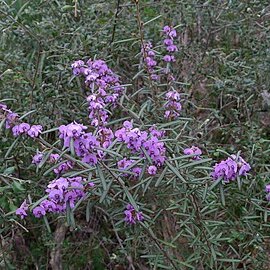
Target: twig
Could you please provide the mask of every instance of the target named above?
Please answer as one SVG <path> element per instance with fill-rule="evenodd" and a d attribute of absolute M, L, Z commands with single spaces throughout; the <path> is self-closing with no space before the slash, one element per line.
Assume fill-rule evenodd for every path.
<path fill-rule="evenodd" d="M 115 13 L 113 26 L 112 35 L 110 43 L 111 44 L 113 43 L 115 36 L 116 27 L 117 23 L 117 19 L 119 14 L 120 8 L 120 0 L 117 0 L 116 11 Z"/>

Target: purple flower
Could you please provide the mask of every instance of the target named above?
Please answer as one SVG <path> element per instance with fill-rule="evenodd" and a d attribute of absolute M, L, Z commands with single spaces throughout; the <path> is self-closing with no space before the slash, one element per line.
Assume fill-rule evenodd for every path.
<path fill-rule="evenodd" d="M 95 183 L 91 182 L 90 183 L 89 181 L 88 186 L 92 188 L 93 187 L 95 186 Z"/>
<path fill-rule="evenodd" d="M 58 188 L 58 189 L 62 190 L 66 190 L 68 188 L 69 184 L 68 180 L 66 178 L 62 177 L 61 177 L 55 181 L 55 183 Z"/>
<path fill-rule="evenodd" d="M 169 26 L 164 26 L 163 31 L 165 34 L 169 34 L 171 30 L 171 27 Z"/>
<path fill-rule="evenodd" d="M 18 114 L 16 113 L 11 112 L 7 114 L 6 119 L 6 127 L 5 125 L 6 129 L 7 129 L 11 128 L 15 123 L 18 119 Z"/>
<path fill-rule="evenodd" d="M 41 206 L 38 206 L 33 209 L 33 213 L 36 218 L 39 218 L 45 215 L 46 213 L 45 209 Z"/>
<path fill-rule="evenodd" d="M 164 45 L 169 46 L 173 45 L 173 40 L 169 38 L 166 38 L 164 41 Z"/>
<path fill-rule="evenodd" d="M 267 184 L 265 187 L 265 191 L 268 193 L 270 193 L 270 184 Z"/>
<path fill-rule="evenodd" d="M 72 191 L 67 191 L 69 192 L 65 193 L 64 198 L 65 202 L 70 201 L 76 201 L 74 200 L 78 197 L 77 196 L 76 192 L 75 192 L 71 190 Z"/>
<path fill-rule="evenodd" d="M 134 167 L 136 168 L 132 168 L 132 172 L 136 174 L 137 175 L 132 178 L 134 179 L 138 179 L 139 178 L 142 171 L 143 170 L 139 167 Z"/>
<path fill-rule="evenodd" d="M 48 194 L 48 198 L 40 203 L 39 209 L 37 206 L 33 211 L 35 216 L 40 217 L 46 214 L 46 212 L 61 213 L 65 212 L 67 204 L 72 208 L 74 207 L 76 202 L 85 195 L 84 186 L 83 184 L 86 183 L 86 179 L 81 177 L 67 178 L 61 177 L 51 181 L 48 185 L 46 191 Z M 89 183 L 90 186 L 93 187 L 95 183 Z"/>
<path fill-rule="evenodd" d="M 147 172 L 151 175 L 155 175 L 157 172 L 157 167 L 153 165 L 151 166 L 149 166 L 147 171 L 149 171 Z"/>
<path fill-rule="evenodd" d="M 97 134 L 98 139 L 101 144 L 103 148 L 108 148 L 111 144 L 114 137 L 114 135 L 113 131 L 109 128 L 102 127 L 98 129 Z"/>
<path fill-rule="evenodd" d="M 58 189 L 54 189 L 50 191 L 49 194 L 49 199 L 52 200 L 56 201 L 57 202 L 61 202 L 63 198 L 63 191 Z"/>
<path fill-rule="evenodd" d="M 54 204 L 56 203 L 50 200 L 45 200 L 41 202 L 40 206 L 43 208 L 44 208 L 45 211 L 50 212 L 55 212 L 55 211 L 57 208 L 56 204 Z"/>
<path fill-rule="evenodd" d="M 73 70 L 73 73 L 76 77 L 77 76 L 84 72 L 84 70 L 83 66 L 85 65 L 84 61 L 80 60 L 78 60 L 74 62 L 71 66 Z"/>
<path fill-rule="evenodd" d="M 38 137 L 41 132 L 42 132 L 43 128 L 41 125 L 33 125 L 27 132 L 28 135 L 33 138 L 36 137 Z"/>
<path fill-rule="evenodd" d="M 129 122 L 125 122 L 124 127 L 116 131 L 115 135 L 119 142 L 124 142 L 129 150 L 130 148 L 132 152 L 140 152 L 143 157 L 145 155 L 142 149 L 142 146 L 153 161 L 154 165 L 158 166 L 162 166 L 165 160 L 165 152 L 166 150 L 163 143 L 159 141 L 159 137 L 163 136 L 164 132 L 158 132 L 155 128 L 151 128 L 150 134 L 137 128 L 132 128 L 132 124 Z"/>
<path fill-rule="evenodd" d="M 200 156 L 202 153 L 201 149 L 195 146 L 190 147 L 192 148 L 188 148 L 184 149 L 184 154 L 187 155 L 196 155 L 191 158 L 194 160 L 200 160 L 201 158 Z"/>
<path fill-rule="evenodd" d="M 59 159 L 60 155 L 58 154 L 50 154 L 49 161 L 49 163 L 56 163 Z"/>
<path fill-rule="evenodd" d="M 174 62 L 175 61 L 175 57 L 170 55 L 165 55 L 163 58 L 164 61 L 167 62 Z"/>
<path fill-rule="evenodd" d="M 7 109 L 7 105 L 2 103 L 0 103 L 0 110 L 2 111 L 6 111 Z"/>
<path fill-rule="evenodd" d="M 174 52 L 178 51 L 178 49 L 175 45 L 171 45 L 167 47 L 167 51 L 170 52 Z"/>
<path fill-rule="evenodd" d="M 167 119 L 171 118 L 173 119 L 177 118 L 180 114 L 178 113 L 181 111 L 182 107 L 180 101 L 180 95 L 177 91 L 173 90 L 166 93 L 166 98 L 167 102 L 165 105 L 166 110 L 164 116 Z"/>
<path fill-rule="evenodd" d="M 216 180 L 220 178 L 222 178 L 225 182 L 229 182 L 235 180 L 237 176 L 246 175 L 246 174 L 251 168 L 249 164 L 240 156 L 237 157 L 236 155 L 231 155 L 230 157 L 225 160 L 222 161 L 214 166 L 214 170 L 211 174 L 215 181 Z"/>
<path fill-rule="evenodd" d="M 119 97 L 121 92 L 123 91 L 123 87 L 120 85 L 120 81 L 118 77 L 107 65 L 104 60 L 96 59 L 98 60 L 93 60 L 89 59 L 85 64 L 82 60 L 77 61 L 72 64 L 73 74 L 78 75 L 82 75 L 85 79 L 85 83 L 92 93 L 87 99 L 89 103 L 89 117 L 91 120 L 91 125 L 96 126 L 104 126 L 107 122 L 109 116 L 108 112 L 105 108 L 106 105 L 110 105 L 115 106 L 116 102 Z"/>
<path fill-rule="evenodd" d="M 151 76 L 150 76 L 153 81 L 156 81 L 160 78 L 159 75 L 155 74 L 151 74 Z"/>
<path fill-rule="evenodd" d="M 74 164 L 72 161 L 67 161 L 61 164 L 56 168 L 53 171 L 55 172 L 53 173 L 60 174 L 64 172 L 68 171 L 68 170 L 73 168 Z"/>
<path fill-rule="evenodd" d="M 134 208 L 131 204 L 129 204 L 126 206 L 126 210 L 124 211 L 125 217 L 124 219 L 126 223 L 131 224 L 129 225 L 136 224 L 138 222 L 143 221 L 144 217 L 143 218 L 142 212 L 136 212 Z"/>
<path fill-rule="evenodd" d="M 84 156 L 82 160 L 83 162 L 88 163 L 93 166 L 97 164 L 98 160 L 97 161 L 97 156 L 94 154 L 88 154 Z"/>
<path fill-rule="evenodd" d="M 21 219 L 23 219 L 27 216 L 27 212 L 29 208 L 28 207 L 28 203 L 27 205 L 26 200 L 24 200 L 24 201 L 21 205 L 16 211 L 15 213 L 21 217 Z"/>
<path fill-rule="evenodd" d="M 30 128 L 30 125 L 27 123 L 22 123 L 18 125 L 16 125 L 12 128 L 13 136 L 17 137 L 18 136 L 21 134 L 26 134 Z"/>
<path fill-rule="evenodd" d="M 33 156 L 32 163 L 33 164 L 37 165 L 40 164 L 41 160 L 42 162 L 43 154 L 41 153 L 37 153 L 37 154 Z"/>

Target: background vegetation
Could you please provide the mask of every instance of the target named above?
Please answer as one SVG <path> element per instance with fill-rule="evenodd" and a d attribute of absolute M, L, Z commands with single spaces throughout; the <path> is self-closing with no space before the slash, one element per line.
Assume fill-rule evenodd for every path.
<path fill-rule="evenodd" d="M 134 113 L 138 114 L 146 126 L 155 123 L 171 131 L 167 146 L 172 150 L 172 158 L 176 158 L 184 146 L 195 144 L 201 147 L 205 155 L 213 160 L 205 160 L 206 164 L 189 166 L 186 159 L 172 162 L 175 168 L 180 168 L 188 182 L 188 186 L 182 184 L 173 170 L 158 184 L 153 183 L 139 185 L 142 207 L 149 217 L 145 226 L 126 227 L 121 222 L 122 205 L 111 206 L 110 195 L 104 204 L 99 203 L 98 194 L 75 213 L 76 225 L 65 224 L 62 217 L 52 216 L 49 220 L 51 233 L 42 221 L 31 217 L 24 221 L 11 214 L 29 194 L 38 201 L 49 178 L 44 174 L 48 168 L 37 170 L 30 162 L 39 145 L 31 141 L 20 141 L 15 147 L 13 137 L 1 130 L 0 145 L 0 269 L 48 269 L 55 266 L 53 260 L 61 262 L 63 269 L 269 269 L 269 205 L 265 198 L 264 186 L 269 182 L 270 166 L 269 158 L 270 132 L 270 53 L 270 6 L 268 0 L 233 1 L 180 0 L 100 1 L 76 0 L 72 1 L 42 0 L 29 1 L 17 0 L 0 0 L 0 100 L 7 99 L 6 103 L 21 115 L 34 111 L 26 117 L 30 123 L 41 123 L 47 130 L 72 121 L 86 122 L 88 117 L 83 83 L 78 78 L 73 78 L 70 66 L 75 59 L 102 58 L 120 76 L 123 83 L 128 84 L 124 108 L 118 108 L 114 113 L 114 119 L 130 118 Z M 174 74 L 182 94 L 183 113 L 179 121 L 168 123 L 162 119 L 161 107 L 156 108 L 150 97 L 150 88 L 144 77 L 138 75 L 142 68 L 140 64 L 140 42 L 142 32 L 145 40 L 158 44 L 162 40 L 161 29 L 166 24 L 177 25 L 179 50 L 174 68 Z M 209 167 L 227 155 L 223 151 L 234 154 L 239 150 L 253 168 L 250 177 L 245 179 L 241 191 L 235 183 L 225 189 L 225 207 L 221 202 L 219 189 L 206 190 L 205 186 L 210 187 Z M 58 135 L 53 131 L 42 136 L 52 144 Z M 202 200 L 205 190 L 209 193 L 206 200 Z M 138 22 L 138 1 L 141 21 Z M 139 24 L 143 24 L 143 32 L 139 31 Z M 160 94 L 166 87 L 160 86 Z M 56 256 L 60 251 L 62 258 Z"/>

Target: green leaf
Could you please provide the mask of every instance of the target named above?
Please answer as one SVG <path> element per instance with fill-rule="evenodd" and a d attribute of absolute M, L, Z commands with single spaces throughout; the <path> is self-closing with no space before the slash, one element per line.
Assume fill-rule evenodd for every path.
<path fill-rule="evenodd" d="M 178 168 L 176 168 L 170 163 L 166 160 L 165 163 L 176 176 L 185 183 L 187 183 L 187 182 L 177 169 Z"/>
<path fill-rule="evenodd" d="M 26 117 L 34 112 L 36 112 L 36 110 L 31 110 L 33 111 L 30 111 L 26 113 L 19 118 L 19 120 L 22 120 Z"/>
<path fill-rule="evenodd" d="M 19 182 L 15 181 L 12 183 L 12 185 L 14 192 L 21 192 L 25 190 L 21 184 Z"/>
<path fill-rule="evenodd" d="M 163 179 L 167 171 L 168 167 L 165 167 L 164 169 L 158 178 L 155 184 L 155 188 L 156 186 L 157 188 Z"/>
<path fill-rule="evenodd" d="M 21 137 L 17 137 L 9 148 L 4 157 L 5 158 L 9 157 L 9 155 L 13 149 L 16 145 L 20 138 Z"/>
<path fill-rule="evenodd" d="M 225 200 L 224 189 L 224 185 L 222 184 L 219 185 L 220 191 L 221 201 L 223 206 L 225 206 Z"/>
<path fill-rule="evenodd" d="M 210 191 L 214 189 L 219 183 L 220 185 L 220 183 L 222 180 L 222 178 L 220 178 L 216 180 L 215 179 L 212 185 L 210 187 L 208 191 Z"/>
<path fill-rule="evenodd" d="M 49 233 L 51 233 L 51 229 L 47 218 L 45 214 L 43 217 L 43 220 L 47 229 Z"/>
<path fill-rule="evenodd" d="M 100 166 L 97 164 L 96 166 L 97 172 L 100 178 L 102 186 L 104 191 L 107 190 L 107 185 L 106 180 L 104 176 L 103 172 Z"/>

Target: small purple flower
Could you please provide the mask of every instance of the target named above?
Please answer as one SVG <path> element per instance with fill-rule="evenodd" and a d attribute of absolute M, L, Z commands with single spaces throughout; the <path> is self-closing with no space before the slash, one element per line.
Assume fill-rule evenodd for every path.
<path fill-rule="evenodd" d="M 97 156 L 94 154 L 88 154 L 84 156 L 82 160 L 84 162 L 89 164 L 93 166 L 97 164 L 98 163 Z"/>
<path fill-rule="evenodd" d="M 43 154 L 41 153 L 37 153 L 37 154 L 33 156 L 32 163 L 33 164 L 37 165 L 40 164 L 41 160 L 42 162 Z"/>
<path fill-rule="evenodd" d="M 49 163 L 56 163 L 59 159 L 60 155 L 58 154 L 50 154 L 49 161 Z"/>
<path fill-rule="evenodd" d="M 166 93 L 166 98 L 167 102 L 165 105 L 166 110 L 164 116 L 167 119 L 171 118 L 173 119 L 177 118 L 180 114 L 178 113 L 181 111 L 182 107 L 180 101 L 180 95 L 177 91 L 173 90 Z"/>
<path fill-rule="evenodd" d="M 95 183 L 91 182 L 90 183 L 89 181 L 88 186 L 92 188 L 95 186 Z"/>
<path fill-rule="evenodd" d="M 132 169 L 133 170 L 131 171 L 137 175 L 133 178 L 138 179 L 142 171 L 143 170 L 139 167 L 136 167 Z"/>
<path fill-rule="evenodd" d="M 76 191 L 75 193 L 72 189 L 70 192 L 69 190 L 66 194 L 65 192 L 64 198 L 65 202 L 70 201 L 75 201 L 76 197 L 77 199 Z"/>
<path fill-rule="evenodd" d="M 153 165 L 151 166 L 149 166 L 147 171 L 149 171 L 147 172 L 151 175 L 155 175 L 157 172 L 157 167 Z"/>
<path fill-rule="evenodd" d="M 2 111 L 6 111 L 7 109 L 7 105 L 3 103 L 0 103 L 0 110 Z"/>
<path fill-rule="evenodd" d="M 165 55 L 163 58 L 164 61 L 167 62 L 174 62 L 175 61 L 175 57 L 170 55 Z"/>
<path fill-rule="evenodd" d="M 18 121 L 18 114 L 16 113 L 11 112 L 7 114 L 6 121 L 6 127 L 5 125 L 6 129 L 7 129 L 11 128 L 15 123 L 17 119 Z"/>
<path fill-rule="evenodd" d="M 169 38 L 168 38 L 164 40 L 164 45 L 169 46 L 173 45 L 173 40 Z"/>
<path fill-rule="evenodd" d="M 27 132 L 28 135 L 33 138 L 38 137 L 41 132 L 42 132 L 43 128 L 41 125 L 33 125 Z"/>
<path fill-rule="evenodd" d="M 21 217 L 21 219 L 23 219 L 27 216 L 27 212 L 29 208 L 28 209 L 28 204 L 26 203 L 26 199 L 16 211 L 15 213 Z"/>
<path fill-rule="evenodd" d="M 41 206 L 38 206 L 33 209 L 33 213 L 36 218 L 40 218 L 46 214 L 46 213 L 45 209 Z"/>
<path fill-rule="evenodd" d="M 171 27 L 169 26 L 164 26 L 163 31 L 165 34 L 169 34 L 171 30 Z"/>
<path fill-rule="evenodd" d="M 61 164 L 56 168 L 53 171 L 55 172 L 53 173 L 60 174 L 64 172 L 68 171 L 68 170 L 73 168 L 74 164 L 72 161 L 67 161 Z"/>
<path fill-rule="evenodd" d="M 270 193 L 270 184 L 267 184 L 265 187 L 265 191 L 268 193 Z"/>
<path fill-rule="evenodd" d="M 55 203 L 53 201 L 49 200 L 45 200 L 41 202 L 40 206 L 44 208 L 45 211 L 50 212 L 55 212 L 56 208 L 57 208 Z"/>
<path fill-rule="evenodd" d="M 58 189 L 54 189 L 50 191 L 49 194 L 49 199 L 53 200 L 57 202 L 61 202 L 63 198 L 63 191 Z"/>
<path fill-rule="evenodd" d="M 21 134 L 26 134 L 30 128 L 30 125 L 27 123 L 22 123 L 18 125 L 15 125 L 12 129 L 13 135 L 16 137 L 20 135 Z"/>
<path fill-rule="evenodd" d="M 84 68 L 83 68 L 85 64 L 84 61 L 80 60 L 78 60 L 74 62 L 71 66 L 73 70 L 73 74 L 76 76 L 77 76 L 84 72 Z"/>
<path fill-rule="evenodd" d="M 201 149 L 195 146 L 190 147 L 192 148 L 188 148 L 184 149 L 184 154 L 187 155 L 196 155 L 191 158 L 194 160 L 200 160 L 201 158 L 200 156 L 202 153 Z"/>
<path fill-rule="evenodd" d="M 129 204 L 126 206 L 126 210 L 124 211 L 125 217 L 125 219 L 124 219 L 126 223 L 131 224 L 129 225 L 136 224 L 138 222 L 143 221 L 144 218 L 142 212 L 136 212 L 134 208 L 131 204 Z"/>

